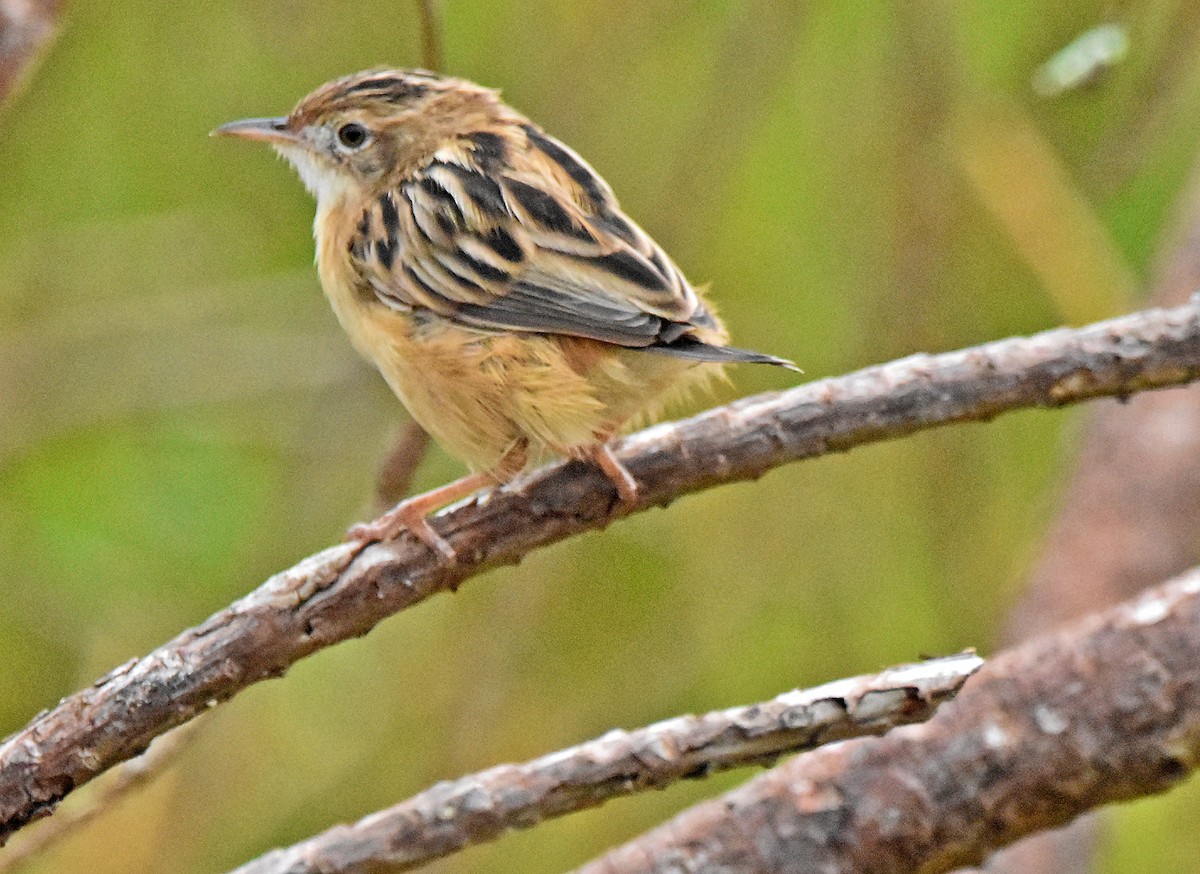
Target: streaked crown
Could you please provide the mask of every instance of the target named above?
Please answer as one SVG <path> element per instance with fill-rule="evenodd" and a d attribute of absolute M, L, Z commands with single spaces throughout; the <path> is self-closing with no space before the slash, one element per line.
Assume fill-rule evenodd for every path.
<path fill-rule="evenodd" d="M 445 140 L 456 135 L 466 123 L 519 116 L 500 102 L 496 92 L 459 78 L 443 77 L 427 71 L 379 68 L 357 73 L 324 84 L 301 100 L 286 117 L 244 119 L 221 126 L 213 133 L 268 142 L 295 167 L 306 186 L 322 203 L 330 204 L 357 189 L 367 194 L 386 188 L 428 159 Z"/>
<path fill-rule="evenodd" d="M 452 92 L 459 93 L 470 92 L 482 96 L 496 93 L 464 80 L 442 76 L 425 70 L 409 69 L 374 68 L 337 79 L 324 84 L 300 100 L 288 117 L 297 128 L 340 113 L 363 113 L 382 118 L 399 116 L 428 103 L 439 96 Z"/>

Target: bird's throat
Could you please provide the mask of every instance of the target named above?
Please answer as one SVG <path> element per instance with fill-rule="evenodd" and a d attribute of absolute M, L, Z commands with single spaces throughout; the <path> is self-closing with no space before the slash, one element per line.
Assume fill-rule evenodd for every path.
<path fill-rule="evenodd" d="M 305 187 L 316 200 L 318 205 L 318 215 L 334 207 L 339 202 L 345 200 L 350 194 L 355 185 L 349 177 L 315 155 L 308 149 L 301 146 L 274 144 L 275 150 L 294 168 Z"/>

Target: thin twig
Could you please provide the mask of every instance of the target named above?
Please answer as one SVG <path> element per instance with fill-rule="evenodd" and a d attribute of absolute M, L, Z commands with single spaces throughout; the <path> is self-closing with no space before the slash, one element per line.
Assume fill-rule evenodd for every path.
<path fill-rule="evenodd" d="M 398 433 L 381 462 L 376 478 L 375 499 L 379 513 L 391 507 L 409 494 L 413 479 L 430 441 L 428 433 L 415 421 L 409 421 Z"/>
<path fill-rule="evenodd" d="M 422 62 L 426 70 L 437 72 L 442 71 L 443 65 L 442 34 L 441 20 L 438 8 L 437 0 L 417 0 L 421 19 L 422 57 Z"/>
<path fill-rule="evenodd" d="M 982 859 L 993 849 L 1031 833 L 1062 824 L 1099 805 L 1160 792 L 1180 783 L 1200 759 L 1200 569 L 1140 597 L 992 658 L 957 697 L 925 724 L 898 729 L 884 737 L 851 741 L 790 760 L 724 796 L 699 805 L 580 869 L 579 874 L 665 874 L 683 871 L 773 874 L 780 871 L 938 873 Z"/>
<path fill-rule="evenodd" d="M 431 522 L 458 552 L 458 563 L 448 563 L 411 536 L 368 547 L 352 544 L 334 546 L 273 577 L 249 595 L 141 659 L 133 660 L 42 715 L 0 745 L 0 839 L 51 809 L 65 795 L 117 763 L 137 754 L 155 737 L 260 680 L 280 675 L 293 663 L 319 649 L 362 634 L 384 618 L 497 565 L 514 563 L 536 548 L 717 484 L 755 478 L 784 463 L 889 439 L 947 423 L 986 420 L 1009 410 L 1062 405 L 1099 396 L 1117 396 L 1191 381 L 1200 376 L 1200 300 L 1171 310 L 1150 310 L 1079 329 L 1062 329 L 934 356 L 922 355 L 781 392 L 751 397 L 686 420 L 653 427 L 619 442 L 615 451 L 640 485 L 637 502 L 616 501 L 611 483 L 597 468 L 578 462 L 554 464 L 436 515 Z"/>
<path fill-rule="evenodd" d="M 679 717 L 631 732 L 613 731 L 596 740 L 520 765 L 507 765 L 438 785 L 406 801 L 347 826 L 340 826 L 288 848 L 273 851 L 239 868 L 233 874 L 362 874 L 376 870 L 405 871 L 473 845 L 498 838 L 508 830 L 533 826 L 543 820 L 599 805 L 610 799 L 740 766 L 773 763 L 780 755 L 805 750 L 852 737 L 882 734 L 893 727 L 927 720 L 941 703 L 954 696 L 983 662 L 971 652 L 783 694 L 765 703 L 695 716 Z"/>

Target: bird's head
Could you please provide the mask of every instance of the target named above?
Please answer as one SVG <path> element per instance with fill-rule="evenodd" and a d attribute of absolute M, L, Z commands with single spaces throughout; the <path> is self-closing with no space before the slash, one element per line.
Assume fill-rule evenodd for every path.
<path fill-rule="evenodd" d="M 288 116 L 244 119 L 221 125 L 212 134 L 267 142 L 295 168 L 307 188 L 321 204 L 331 204 L 353 194 L 371 195 L 428 158 L 444 140 L 473 115 L 486 115 L 501 106 L 494 92 L 471 83 L 418 70 L 374 69 L 329 82 L 302 99 Z"/>

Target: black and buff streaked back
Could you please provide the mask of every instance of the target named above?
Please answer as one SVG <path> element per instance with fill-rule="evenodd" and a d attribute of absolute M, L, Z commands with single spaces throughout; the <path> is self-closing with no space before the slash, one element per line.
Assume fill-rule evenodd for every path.
<path fill-rule="evenodd" d="M 406 526 L 451 560 L 455 552 L 423 519 L 430 510 L 488 483 L 507 481 L 528 462 L 553 454 L 596 461 L 625 501 L 637 499 L 637 483 L 604 443 L 639 417 L 651 415 L 671 396 L 704 384 L 717 370 L 696 363 L 756 362 L 792 366 L 782 359 L 728 346 L 724 327 L 664 251 L 622 211 L 610 187 L 580 155 L 500 100 L 496 91 L 421 71 L 375 69 L 334 81 L 315 90 L 286 117 L 245 119 L 222 126 L 220 133 L 268 143 L 291 164 L 317 202 L 314 231 L 320 280 L 339 320 L 361 352 L 371 358 L 418 423 L 478 473 L 402 505 L 355 535 L 365 539 L 393 538 Z M 670 202 L 665 209 L 687 209 L 687 204 Z"/>
<path fill-rule="evenodd" d="M 574 336 L 705 360 L 768 360 L 759 356 L 723 347 L 725 336 L 675 264 L 621 209 L 610 187 L 576 152 L 500 101 L 497 92 L 465 81 L 419 71 L 375 69 L 330 82 L 301 101 L 288 120 L 294 128 L 360 122 L 371 132 L 371 142 L 352 154 L 334 158 L 359 171 L 365 196 L 348 250 L 365 292 L 395 309 L 429 312 L 484 331 L 521 331 Z"/>

